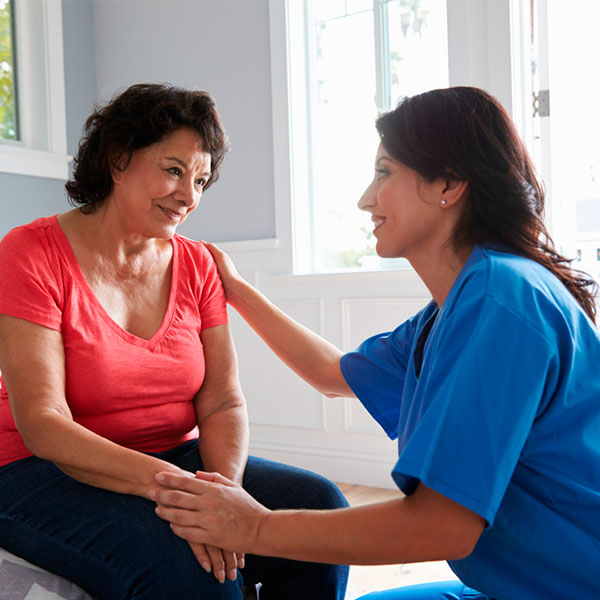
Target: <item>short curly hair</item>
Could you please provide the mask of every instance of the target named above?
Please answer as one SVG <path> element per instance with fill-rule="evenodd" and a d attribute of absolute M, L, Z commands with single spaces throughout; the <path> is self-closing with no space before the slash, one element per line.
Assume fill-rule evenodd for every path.
<path fill-rule="evenodd" d="M 85 213 L 92 213 L 106 200 L 113 188 L 112 170 L 116 164 L 128 166 L 134 151 L 147 147 L 158 142 L 177 130 L 185 128 L 195 131 L 202 140 L 204 150 L 211 154 L 211 175 L 203 189 L 208 187 L 218 179 L 220 165 L 228 149 L 228 140 L 216 108 L 215 102 L 209 92 L 190 90 L 168 84 L 144 84 L 132 85 L 103 106 L 97 107 L 87 120 L 74 162 L 73 178 L 65 184 L 70 203 L 81 208 Z"/>

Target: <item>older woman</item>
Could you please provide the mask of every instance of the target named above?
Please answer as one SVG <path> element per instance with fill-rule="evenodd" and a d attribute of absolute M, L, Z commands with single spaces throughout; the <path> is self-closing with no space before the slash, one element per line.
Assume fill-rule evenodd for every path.
<path fill-rule="evenodd" d="M 379 256 L 407 258 L 434 297 L 423 310 L 391 332 L 374 336 L 347 355 L 293 322 L 239 277 L 226 257 L 213 247 L 229 301 L 296 372 L 325 394 L 358 397 L 391 438 L 398 438 L 399 456 L 391 475 L 406 497 L 385 503 L 332 511 L 269 511 L 220 474 L 198 473 L 196 480 L 162 472 L 151 495 L 158 502 L 157 514 L 172 523 L 175 533 L 190 542 L 219 542 L 228 550 L 334 563 L 372 564 L 446 559 L 461 580 L 375 593 L 367 598 L 392 600 L 600 598 L 600 527 L 600 336 L 594 324 L 595 309 L 590 277 L 570 269 L 569 261 L 555 250 L 542 222 L 544 195 L 525 149 L 503 107 L 483 90 L 453 87 L 408 98 L 377 121 L 381 142 L 375 161 L 375 177 L 358 204 L 372 215 Z"/>
<path fill-rule="evenodd" d="M 226 302 L 213 259 L 203 244 L 176 235 L 177 227 L 196 209 L 204 191 L 217 179 L 227 140 L 211 97 L 203 92 L 152 84 L 132 86 L 89 117 L 67 192 L 77 208 L 64 214 L 39 220 L 11 231 L 0 243 L 0 366 L 3 378 L 0 399 L 0 546 L 28 560 L 75 582 L 96 598 L 111 600 L 130 598 L 142 599 L 241 598 L 242 579 L 237 570 L 245 564 L 248 582 L 263 581 L 263 598 L 343 598 L 348 568 L 251 557 L 221 549 L 223 545 L 186 542 L 175 536 L 167 523 L 157 517 L 148 497 L 159 471 L 183 476 L 200 469 L 218 472 L 272 508 L 345 506 L 345 500 L 335 486 L 313 474 L 247 456 L 248 428 L 245 402 L 238 380 L 235 354 L 227 323 Z"/>

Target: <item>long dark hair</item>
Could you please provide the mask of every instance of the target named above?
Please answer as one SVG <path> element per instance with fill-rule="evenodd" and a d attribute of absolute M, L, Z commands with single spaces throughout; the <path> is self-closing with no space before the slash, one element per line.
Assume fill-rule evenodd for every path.
<path fill-rule="evenodd" d="M 133 152 L 158 142 L 178 129 L 187 128 L 195 131 L 202 140 L 204 150 L 211 154 L 211 175 L 203 189 L 208 187 L 218 179 L 219 167 L 228 148 L 228 142 L 212 96 L 206 92 L 186 89 L 168 84 L 157 84 L 150 83 L 132 85 L 103 106 L 96 108 L 86 121 L 84 135 L 79 145 L 72 180 L 65 185 L 71 204 L 81 206 L 82 211 L 90 213 L 103 203 L 112 190 L 113 182 L 111 171 L 117 162 L 127 167 Z"/>
<path fill-rule="evenodd" d="M 545 195 L 525 146 L 519 137 L 511 118 L 497 100 L 485 91 L 469 86 L 435 90 L 403 99 L 394 110 L 379 117 L 376 124 L 383 146 L 393 158 L 419 173 L 427 181 L 449 176 L 468 183 L 468 199 L 449 242 L 457 249 L 467 245 L 491 243 L 510 247 L 515 253 L 538 262 L 552 272 L 567 288 L 591 319 L 595 321 L 596 305 L 594 300 L 598 286 L 589 275 L 571 268 L 571 261 L 557 252 L 543 221 Z"/>

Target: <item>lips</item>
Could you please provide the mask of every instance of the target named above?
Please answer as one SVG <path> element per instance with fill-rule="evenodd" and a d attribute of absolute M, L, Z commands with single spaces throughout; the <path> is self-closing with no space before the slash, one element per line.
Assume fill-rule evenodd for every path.
<path fill-rule="evenodd" d="M 375 231 L 382 225 L 386 222 L 386 218 L 382 217 L 380 217 L 372 216 L 372 221 L 374 225 L 374 227 L 373 231 Z"/>
<path fill-rule="evenodd" d="M 173 221 L 178 222 L 184 217 L 184 214 L 180 213 L 180 212 L 161 205 L 159 205 L 159 207 L 168 218 Z"/>

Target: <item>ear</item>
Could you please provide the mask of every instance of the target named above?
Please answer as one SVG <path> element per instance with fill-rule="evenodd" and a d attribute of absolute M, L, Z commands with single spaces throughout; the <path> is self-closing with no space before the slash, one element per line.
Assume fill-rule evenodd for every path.
<path fill-rule="evenodd" d="M 468 188 L 468 181 L 460 180 L 449 174 L 443 179 L 444 183 L 444 186 L 441 192 L 441 207 L 448 208 L 457 204 L 466 195 Z"/>
<path fill-rule="evenodd" d="M 109 159 L 109 166 L 112 178 L 114 183 L 118 183 L 121 179 L 121 175 L 127 166 L 127 158 L 125 154 L 121 152 L 113 154 Z"/>

